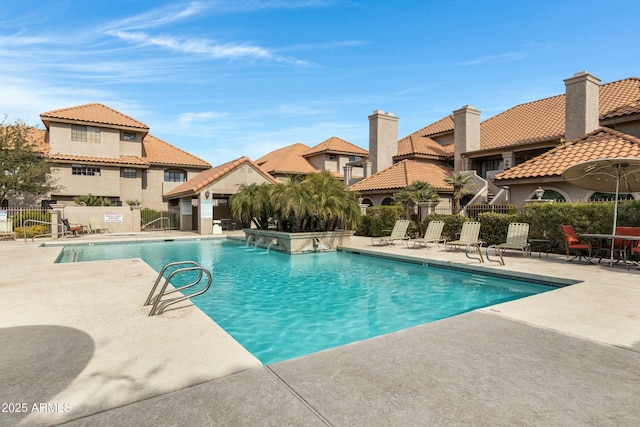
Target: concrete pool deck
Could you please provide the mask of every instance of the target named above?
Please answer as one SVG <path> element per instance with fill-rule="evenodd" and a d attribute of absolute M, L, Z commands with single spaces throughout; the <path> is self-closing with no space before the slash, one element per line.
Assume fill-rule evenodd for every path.
<path fill-rule="evenodd" d="M 193 305 L 148 318 L 142 304 L 157 274 L 140 259 L 66 264 L 53 264 L 62 248 L 21 241 L 0 243 L 0 405 L 0 425 L 313 425 L 631 425 L 640 421 L 640 271 L 616 266 L 572 264 L 557 256 L 525 257 L 515 253 L 507 254 L 505 267 L 468 260 L 462 252 L 447 252 L 440 248 L 409 249 L 404 245 L 373 247 L 369 239 L 355 237 L 348 250 L 402 257 L 531 277 L 541 275 L 579 283 L 539 295 L 491 307 L 265 367 Z M 138 240 L 140 235 L 97 235 L 65 240 L 69 243 L 87 243 L 92 240 Z M 202 236 L 174 232 L 149 238 L 194 238 Z"/>

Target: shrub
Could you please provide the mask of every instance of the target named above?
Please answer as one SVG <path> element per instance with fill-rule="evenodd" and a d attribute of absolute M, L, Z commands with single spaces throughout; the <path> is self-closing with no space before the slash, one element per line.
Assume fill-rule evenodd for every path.
<path fill-rule="evenodd" d="M 42 224 L 38 224 L 36 225 L 26 226 L 26 237 L 31 238 L 37 235 L 50 235 L 50 227 L 46 225 Z M 15 227 L 16 238 L 20 238 L 24 237 L 25 227 Z"/>
<path fill-rule="evenodd" d="M 362 235 L 376 237 L 386 235 L 383 231 L 392 229 L 396 221 L 400 219 L 404 219 L 406 215 L 405 209 L 401 206 L 372 206 L 367 209 L 367 213 L 363 218 L 362 222 L 358 230 L 357 234 Z"/>
<path fill-rule="evenodd" d="M 26 220 L 35 220 L 45 222 L 51 222 L 51 216 L 50 212 L 34 211 L 25 211 L 15 215 L 12 217 L 13 223 L 14 228 L 21 227 Z M 35 223 L 30 223 L 30 225 L 35 225 Z"/>
<path fill-rule="evenodd" d="M 464 216 L 458 215 L 431 214 L 425 218 L 421 225 L 422 234 L 425 231 L 429 221 L 435 220 L 439 220 L 444 222 L 443 235 L 447 240 L 454 240 L 458 238 L 463 223 L 467 221 L 471 221 L 471 219 Z"/>
<path fill-rule="evenodd" d="M 521 214 L 482 213 L 478 215 L 478 220 L 481 224 L 480 238 L 486 246 L 496 244 L 500 244 L 506 242 L 507 233 L 509 224 L 515 222 L 521 222 Z"/>
<path fill-rule="evenodd" d="M 106 198 L 99 196 L 95 196 L 90 194 L 83 196 L 78 196 L 73 199 L 76 204 L 86 206 L 111 206 L 112 204 L 110 200 Z"/>

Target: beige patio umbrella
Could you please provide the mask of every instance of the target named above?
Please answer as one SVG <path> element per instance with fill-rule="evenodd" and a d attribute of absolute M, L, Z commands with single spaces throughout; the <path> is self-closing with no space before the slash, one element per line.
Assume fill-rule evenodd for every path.
<path fill-rule="evenodd" d="M 571 166 L 564 170 L 562 174 L 563 179 L 568 182 L 579 187 L 600 192 L 615 193 L 613 228 L 612 233 L 614 236 L 617 224 L 618 202 L 618 196 L 620 192 L 625 193 L 640 192 L 640 158 L 606 158 L 586 161 Z"/>

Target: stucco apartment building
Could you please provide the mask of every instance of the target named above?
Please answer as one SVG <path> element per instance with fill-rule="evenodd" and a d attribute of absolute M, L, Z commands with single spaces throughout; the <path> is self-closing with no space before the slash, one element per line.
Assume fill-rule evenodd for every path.
<path fill-rule="evenodd" d="M 564 80 L 566 93 L 515 106 L 483 121 L 479 110 L 467 105 L 401 139 L 397 138 L 397 119 L 395 115 L 377 110 L 370 116 L 369 157 L 362 161 L 372 163 L 363 169 L 374 173 L 361 179 L 348 179 L 349 189 L 360 193 L 370 205 L 392 204 L 393 193 L 418 180 L 429 182 L 437 189 L 444 203 L 450 203 L 451 188 L 443 182 L 443 178 L 453 172 L 464 172 L 474 176 L 477 192 L 470 203 L 510 203 L 522 206 L 526 200 L 534 198 L 535 191 L 540 185 L 545 191 L 544 198 L 569 201 L 596 199 L 604 196 L 563 182 L 561 175 L 563 169 L 578 162 L 605 157 L 639 157 L 638 145 L 640 134 L 640 79 L 633 77 L 601 85 L 599 78 L 583 71 Z"/>
<path fill-rule="evenodd" d="M 51 165 L 51 172 L 57 188 L 44 199 L 45 203 L 61 203 L 72 204 L 76 196 L 92 195 L 107 198 L 115 205 L 126 205 L 127 201 L 139 202 L 140 206 L 157 210 L 167 210 L 167 204 L 161 196 L 211 167 L 209 163 L 150 134 L 148 126 L 120 112 L 101 104 L 93 103 L 41 113 L 40 117 L 45 127 L 40 136 L 40 146 Z"/>
<path fill-rule="evenodd" d="M 343 179 L 345 167 L 349 169 L 349 174 L 362 178 L 366 172 L 360 162 L 369 155 L 367 150 L 334 136 L 312 147 L 300 143 L 296 143 L 271 152 L 256 160 L 255 163 L 279 181 L 285 180 L 292 176 L 305 175 L 322 171 L 329 171 L 338 178 Z"/>

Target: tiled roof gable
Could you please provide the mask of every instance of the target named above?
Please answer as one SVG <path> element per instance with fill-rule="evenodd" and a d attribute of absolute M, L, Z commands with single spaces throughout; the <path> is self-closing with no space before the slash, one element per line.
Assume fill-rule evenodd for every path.
<path fill-rule="evenodd" d="M 93 103 L 78 106 L 60 109 L 43 113 L 39 116 L 48 128 L 48 122 L 59 120 L 83 122 L 84 123 L 92 123 L 109 126 L 117 126 L 129 128 L 133 128 L 148 132 L 149 128 L 147 125 L 111 108 L 99 103 Z"/>
<path fill-rule="evenodd" d="M 251 166 L 256 170 L 265 178 L 272 183 L 277 184 L 278 182 L 262 168 L 245 156 L 217 166 L 202 172 L 163 195 L 164 199 L 190 194 L 196 194 L 202 189 L 220 179 L 232 171 L 248 162 Z"/>
<path fill-rule="evenodd" d="M 414 132 L 398 141 L 397 152 L 395 157 L 408 157 L 412 155 L 420 155 L 433 156 L 447 158 L 453 156 L 454 150 L 454 144 L 443 145 L 431 138 L 431 136 L 454 131 L 454 126 L 453 115 L 451 114 Z"/>
<path fill-rule="evenodd" d="M 398 141 L 398 145 L 396 157 L 415 155 L 419 154 L 420 155 L 434 156 L 444 158 L 449 158 L 453 156 L 454 152 L 454 144 L 442 145 L 431 138 L 414 133 Z"/>
<path fill-rule="evenodd" d="M 352 191 L 366 191 L 402 189 L 416 181 L 423 181 L 430 184 L 440 191 L 451 191 L 452 187 L 444 182 L 444 178 L 450 175 L 452 170 L 449 166 L 406 159 L 393 165 L 388 168 L 350 186 L 348 189 Z"/>
<path fill-rule="evenodd" d="M 454 121 L 453 114 L 450 115 L 438 120 L 411 134 L 412 135 L 417 134 L 421 136 L 432 136 L 444 133 L 451 132 L 454 130 Z"/>
<path fill-rule="evenodd" d="M 268 153 L 255 162 L 268 172 L 273 174 L 277 173 L 282 174 L 306 174 L 318 172 L 302 155 L 310 148 L 302 143 L 296 143 Z"/>
<path fill-rule="evenodd" d="M 629 115 L 636 114 L 640 113 L 640 100 L 637 100 L 631 103 L 614 109 L 606 113 L 601 119 L 609 119 Z"/>
<path fill-rule="evenodd" d="M 208 162 L 193 155 L 162 140 L 148 133 L 142 141 L 143 149 L 143 158 L 153 164 L 184 166 L 204 168 L 210 168 L 211 166 Z"/>
<path fill-rule="evenodd" d="M 640 139 L 606 127 L 602 127 L 580 138 L 554 148 L 543 154 L 498 174 L 494 179 L 498 181 L 546 177 L 559 177 L 567 167 L 580 162 L 602 158 L 623 157 L 629 157 L 640 158 Z"/>
<path fill-rule="evenodd" d="M 566 96 L 563 94 L 515 106 L 501 113 L 486 120 L 481 123 L 481 149 L 485 150 L 505 147 L 541 141 L 549 141 L 558 140 L 564 136 L 565 118 L 565 100 Z M 610 111 L 640 99 L 640 79 L 633 77 L 601 85 L 599 91 L 599 113 L 601 118 Z"/>
<path fill-rule="evenodd" d="M 305 157 L 320 153 L 340 153 L 364 156 L 368 156 L 368 151 L 349 142 L 334 136 L 307 150 L 303 155 Z"/>

